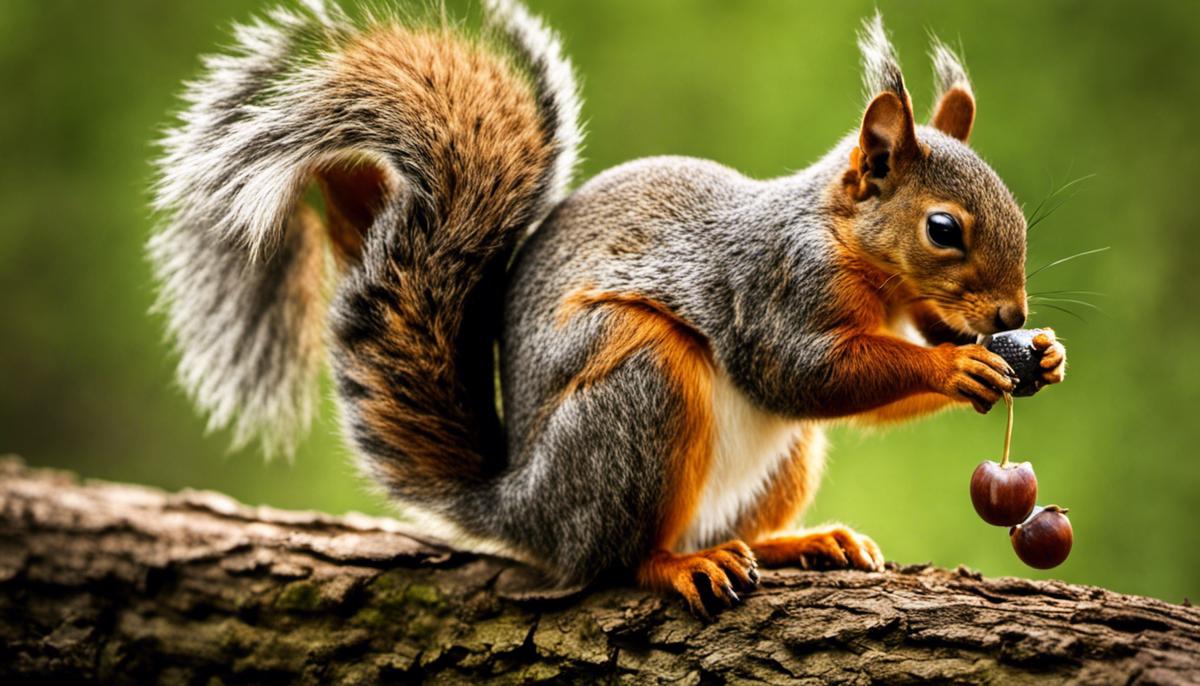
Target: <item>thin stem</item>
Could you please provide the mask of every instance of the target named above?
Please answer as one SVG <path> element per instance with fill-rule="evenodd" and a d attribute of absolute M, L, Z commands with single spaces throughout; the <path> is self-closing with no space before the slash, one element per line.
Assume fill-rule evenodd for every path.
<path fill-rule="evenodd" d="M 1007 422 L 1004 445 L 1002 460 L 999 466 L 1003 469 L 1008 465 L 1010 452 L 1011 440 L 1014 418 L 1013 400 L 1011 394 L 1005 392 L 1004 397 L 1007 408 Z"/>

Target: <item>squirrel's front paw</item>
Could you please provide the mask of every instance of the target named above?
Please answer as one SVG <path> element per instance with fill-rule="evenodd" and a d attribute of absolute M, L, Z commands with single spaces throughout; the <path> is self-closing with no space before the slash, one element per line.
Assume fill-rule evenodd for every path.
<path fill-rule="evenodd" d="M 1034 347 L 1042 355 L 1039 364 L 1042 371 L 1038 387 L 1062 382 L 1065 378 L 1066 364 L 1066 352 L 1064 347 L 1057 339 L 1053 330 L 1047 329 L 1033 338 L 1032 343 Z"/>
<path fill-rule="evenodd" d="M 753 544 L 752 549 L 756 557 L 764 567 L 798 566 L 804 569 L 838 569 L 851 568 L 866 571 L 879 571 L 883 569 L 884 559 L 879 546 L 870 538 L 854 531 L 848 527 L 839 524 L 789 535 L 776 536 Z"/>
<path fill-rule="evenodd" d="M 945 370 L 938 382 L 938 391 L 952 398 L 971 403 L 978 412 L 985 413 L 1006 393 L 1012 392 L 1015 387 L 1015 373 L 1007 362 L 1000 356 L 977 344 L 959 346 L 945 345 L 939 347 L 945 356 Z"/>
<path fill-rule="evenodd" d="M 757 562 L 749 546 L 742 542 L 735 540 L 710 549 L 688 554 L 676 554 L 663 550 L 653 552 L 639 570 L 638 575 L 642 585 L 661 590 L 672 590 L 683 596 L 693 614 L 708 621 L 714 614 L 740 601 L 738 593 L 753 590 L 758 584 Z"/>

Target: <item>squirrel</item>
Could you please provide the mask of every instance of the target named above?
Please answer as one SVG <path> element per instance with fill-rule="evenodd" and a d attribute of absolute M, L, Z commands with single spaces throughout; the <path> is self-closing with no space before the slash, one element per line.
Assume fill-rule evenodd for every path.
<path fill-rule="evenodd" d="M 877 12 L 859 35 L 868 100 L 861 122 L 814 165 L 782 178 L 757 181 L 712 161 L 659 156 L 619 165 L 568 192 L 582 139 L 575 74 L 555 33 L 516 0 L 485 0 L 485 26 L 477 36 L 447 22 L 356 17 L 318 0 L 236 27 L 233 51 L 206 59 L 204 74 L 186 87 L 184 110 L 162 141 L 154 203 L 162 219 L 148 246 L 182 385 L 215 428 L 231 427 L 235 446 L 260 438 L 266 451 L 291 451 L 314 417 L 319 373 L 330 364 L 344 436 L 362 469 L 433 535 L 463 547 L 528 562 L 559 588 L 613 578 L 681 596 L 695 614 L 708 617 L 757 586 L 759 566 L 880 570 L 885 560 L 874 541 L 842 525 L 794 529 L 821 480 L 827 425 L 847 419 L 867 424 L 897 422 L 961 404 L 986 413 L 1014 384 L 1009 366 L 975 341 L 983 334 L 1022 327 L 1027 313 L 1025 286 L 1026 219 L 1003 181 L 967 144 L 975 119 L 975 97 L 959 58 L 934 38 L 936 102 L 929 124 L 917 124 L 898 60 Z M 1066 352 L 1052 334 L 1041 337 L 1043 385 L 1063 380 Z"/>

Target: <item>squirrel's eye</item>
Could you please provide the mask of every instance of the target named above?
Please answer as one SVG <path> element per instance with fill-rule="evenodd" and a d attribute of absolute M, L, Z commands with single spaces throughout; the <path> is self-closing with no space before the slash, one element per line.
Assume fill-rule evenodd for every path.
<path fill-rule="evenodd" d="M 938 247 L 965 250 L 963 239 L 962 230 L 958 222 L 952 215 L 942 212 L 930 214 L 927 220 L 927 234 L 931 242 Z"/>

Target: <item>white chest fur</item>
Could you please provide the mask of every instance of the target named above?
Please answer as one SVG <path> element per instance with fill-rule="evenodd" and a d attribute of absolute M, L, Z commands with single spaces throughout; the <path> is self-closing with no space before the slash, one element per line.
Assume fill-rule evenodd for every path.
<path fill-rule="evenodd" d="M 713 387 L 713 405 L 715 436 L 714 452 L 708 477 L 703 488 L 695 516 L 678 547 L 679 552 L 696 550 L 729 539 L 740 514 L 763 496 L 771 476 L 782 460 L 788 456 L 790 447 L 801 429 L 799 422 L 782 418 L 759 409 L 722 373 L 716 372 Z"/>

